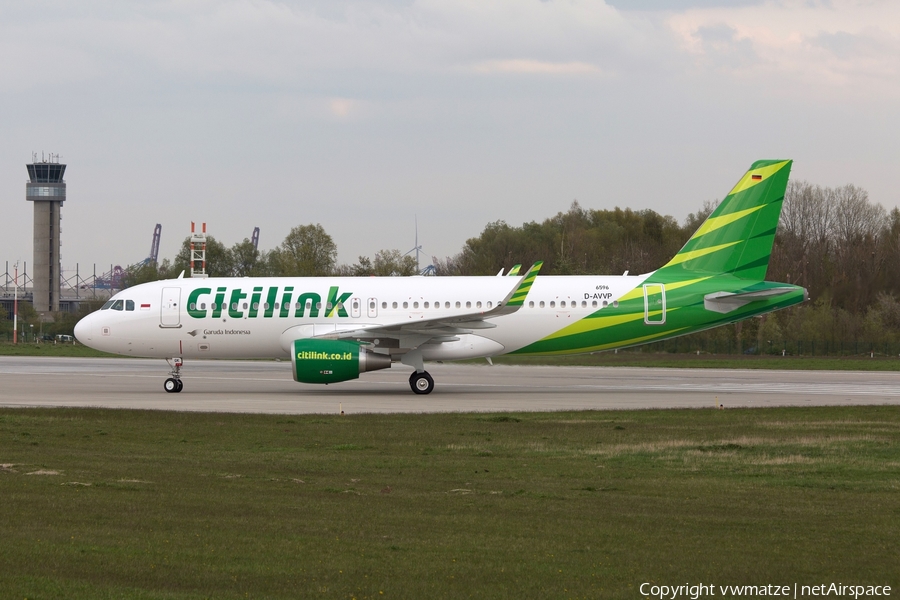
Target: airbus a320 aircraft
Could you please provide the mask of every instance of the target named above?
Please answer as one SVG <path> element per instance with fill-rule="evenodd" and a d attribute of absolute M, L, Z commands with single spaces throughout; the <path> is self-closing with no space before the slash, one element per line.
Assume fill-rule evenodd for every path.
<path fill-rule="evenodd" d="M 358 378 L 361 373 L 388 368 L 396 361 L 414 368 L 408 383 L 415 394 L 429 394 L 436 386 L 424 366 L 425 361 L 490 357 L 505 354 L 534 355 L 574 354 L 634 346 L 688 334 L 791 306 L 808 298 L 804 287 L 764 281 L 791 166 L 789 159 L 756 161 L 686 244 L 664 267 L 644 275 L 538 276 L 542 263 L 534 263 L 523 276 L 463 277 L 180 278 L 138 285 L 121 291 L 75 326 L 76 339 L 93 348 L 121 355 L 167 359 L 172 368 L 163 388 L 170 393 L 183 390 L 182 369 L 184 359 L 227 358 L 291 358 L 294 380 L 305 383 L 334 383 Z"/>

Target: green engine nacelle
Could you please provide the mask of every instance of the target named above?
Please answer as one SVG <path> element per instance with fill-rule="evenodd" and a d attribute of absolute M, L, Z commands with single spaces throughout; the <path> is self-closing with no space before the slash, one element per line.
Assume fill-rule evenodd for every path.
<path fill-rule="evenodd" d="M 294 381 L 306 383 L 334 383 L 358 378 L 361 373 L 391 367 L 391 360 L 389 356 L 374 353 L 363 348 L 358 343 L 338 340 L 301 339 L 293 341 L 292 348 L 293 352 L 292 363 Z"/>

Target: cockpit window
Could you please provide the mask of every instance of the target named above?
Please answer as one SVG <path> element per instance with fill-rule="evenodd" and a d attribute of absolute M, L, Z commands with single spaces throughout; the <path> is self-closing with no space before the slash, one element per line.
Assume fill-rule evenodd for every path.
<path fill-rule="evenodd" d="M 134 311 L 135 307 L 135 304 L 133 300 L 126 300 L 125 303 L 125 310 L 128 311 Z"/>
<path fill-rule="evenodd" d="M 118 300 L 114 301 L 111 307 L 112 310 L 122 311 L 124 306 L 124 304 L 123 300 Z"/>
<path fill-rule="evenodd" d="M 113 301 L 111 300 L 109 300 L 102 305 L 100 310 L 107 310 L 113 305 Z"/>

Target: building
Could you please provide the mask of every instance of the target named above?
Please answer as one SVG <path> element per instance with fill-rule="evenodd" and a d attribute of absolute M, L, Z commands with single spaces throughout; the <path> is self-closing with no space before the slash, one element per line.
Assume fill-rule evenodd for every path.
<path fill-rule="evenodd" d="M 50 155 L 49 160 L 38 161 L 35 154 L 33 163 L 26 165 L 30 180 L 26 185 L 26 200 L 34 203 L 34 232 L 33 236 L 34 252 L 32 266 L 33 290 L 33 306 L 38 313 L 56 312 L 60 310 L 61 277 L 60 268 L 60 254 L 61 242 L 60 238 L 61 208 L 66 198 L 66 184 L 64 180 L 66 165 L 59 163 L 58 155 Z"/>

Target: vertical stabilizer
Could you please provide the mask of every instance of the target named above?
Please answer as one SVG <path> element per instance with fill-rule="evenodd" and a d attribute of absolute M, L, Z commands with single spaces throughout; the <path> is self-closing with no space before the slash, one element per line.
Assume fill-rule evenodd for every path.
<path fill-rule="evenodd" d="M 685 245 L 660 271 L 675 273 L 680 270 L 718 274 L 727 273 L 744 279 L 757 280 L 765 279 L 792 162 L 791 160 L 762 160 L 755 162 Z"/>

